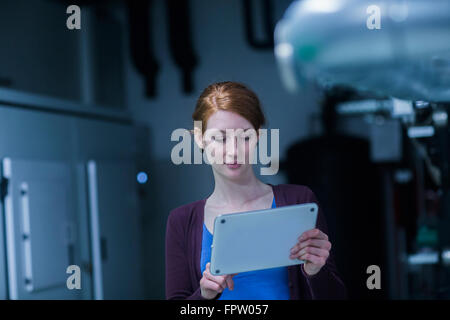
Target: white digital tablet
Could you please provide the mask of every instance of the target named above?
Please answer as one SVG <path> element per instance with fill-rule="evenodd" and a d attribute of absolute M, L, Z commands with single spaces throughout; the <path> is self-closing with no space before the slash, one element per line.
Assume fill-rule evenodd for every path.
<path fill-rule="evenodd" d="M 214 224 L 210 271 L 214 275 L 223 275 L 300 264 L 304 263 L 304 260 L 290 259 L 290 250 L 297 242 L 300 235 L 305 231 L 316 228 L 318 206 L 314 203 L 306 203 L 275 208 L 219 215 L 215 219 Z"/>

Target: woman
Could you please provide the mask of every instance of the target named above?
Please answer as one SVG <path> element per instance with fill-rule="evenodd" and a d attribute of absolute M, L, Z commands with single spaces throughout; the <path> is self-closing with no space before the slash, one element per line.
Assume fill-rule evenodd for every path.
<path fill-rule="evenodd" d="M 249 211 L 317 201 L 312 191 L 307 186 L 283 184 L 277 185 L 265 184 L 256 177 L 250 160 L 256 146 L 256 139 L 250 139 L 250 134 L 258 131 L 266 122 L 258 97 L 245 85 L 234 82 L 219 82 L 208 86 L 199 97 L 192 119 L 202 126 L 194 126 L 194 137 L 197 144 L 202 150 L 209 150 L 216 161 L 210 161 L 215 181 L 214 191 L 209 197 L 174 209 L 169 214 L 166 232 L 166 299 L 252 299 L 256 300 L 319 299 L 339 299 L 346 298 L 346 289 L 339 275 L 330 252 L 331 244 L 327 235 L 327 226 L 323 213 L 319 210 L 316 228 L 299 235 L 298 241 L 292 248 L 290 258 L 304 260 L 305 264 L 219 276 L 213 276 L 209 269 L 214 218 L 219 214 Z M 242 138 L 243 143 L 226 143 L 228 139 Z M 228 136 L 231 128 L 243 136 Z M 216 133 L 210 139 L 206 139 L 205 130 Z M 245 162 L 238 161 L 238 155 L 244 155 Z"/>

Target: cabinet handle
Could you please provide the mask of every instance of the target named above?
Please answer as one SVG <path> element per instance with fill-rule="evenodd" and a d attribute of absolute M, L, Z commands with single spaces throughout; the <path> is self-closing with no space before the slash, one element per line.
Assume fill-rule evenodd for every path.
<path fill-rule="evenodd" d="M 22 232 L 22 240 L 24 251 L 25 278 L 25 282 L 24 280 L 26 290 L 30 292 L 33 290 L 32 262 L 31 233 L 29 203 L 29 188 L 28 183 L 24 182 L 20 184 L 21 215 L 23 228 Z"/>

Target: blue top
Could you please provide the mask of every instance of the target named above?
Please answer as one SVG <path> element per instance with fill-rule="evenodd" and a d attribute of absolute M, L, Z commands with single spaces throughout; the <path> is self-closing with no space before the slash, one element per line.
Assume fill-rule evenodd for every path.
<path fill-rule="evenodd" d="M 273 268 L 239 273 L 233 277 L 234 284 L 234 288 L 232 291 L 227 288 L 224 290 L 218 300 L 289 300 L 288 273 L 287 267 L 279 267 L 277 268 Z M 211 248 L 213 236 L 206 227 L 204 223 L 203 226 L 202 249 L 200 266 L 202 274 L 206 267 L 207 262 L 210 262 L 211 256 Z M 276 208 L 275 197 L 272 204 L 272 208 Z"/>

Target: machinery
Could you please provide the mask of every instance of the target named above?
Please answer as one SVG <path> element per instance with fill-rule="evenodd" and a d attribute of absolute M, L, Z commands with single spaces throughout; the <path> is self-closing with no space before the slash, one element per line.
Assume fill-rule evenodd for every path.
<path fill-rule="evenodd" d="M 383 178 L 384 200 L 384 225 L 386 260 L 390 298 L 449 298 L 450 238 L 447 231 L 450 227 L 449 160 L 450 145 L 448 117 L 450 109 L 450 1 L 440 0 L 431 2 L 422 0 L 375 1 L 355 0 L 304 0 L 293 2 L 277 25 L 275 31 L 275 54 L 282 82 L 288 91 L 294 93 L 306 88 L 306 83 L 314 83 L 326 92 L 338 86 L 350 87 L 358 91 L 362 98 L 337 104 L 335 111 L 341 125 L 341 131 L 350 132 L 355 121 L 363 125 L 352 131 L 365 136 L 371 141 L 371 161 L 377 164 Z"/>

